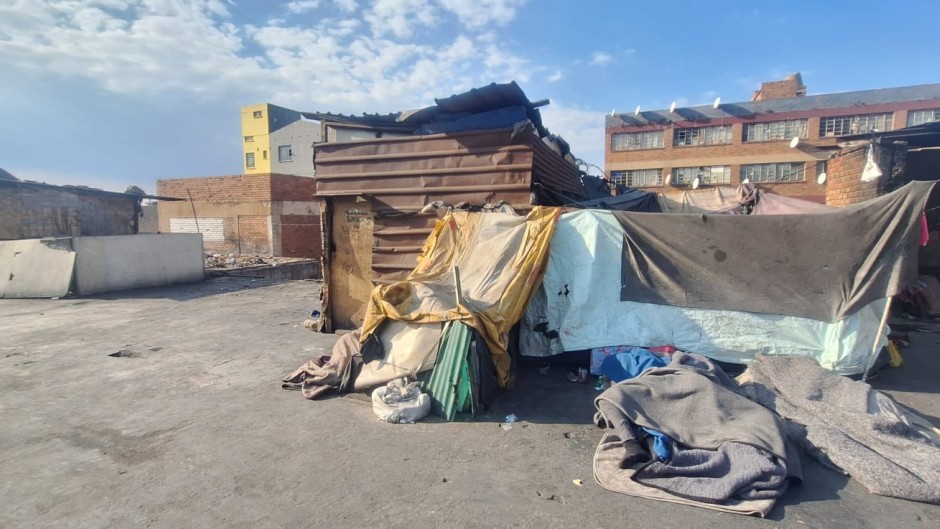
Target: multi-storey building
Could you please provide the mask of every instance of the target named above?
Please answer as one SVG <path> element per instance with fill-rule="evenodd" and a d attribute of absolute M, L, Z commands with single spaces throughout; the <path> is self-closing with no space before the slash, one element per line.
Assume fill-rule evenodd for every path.
<path fill-rule="evenodd" d="M 320 141 L 321 124 L 303 113 L 266 103 L 241 107 L 243 158 L 243 174 L 281 174 L 312 177 L 314 173 L 313 154 L 313 144 Z"/>
<path fill-rule="evenodd" d="M 808 96 L 799 73 L 778 81 L 763 83 L 748 102 L 728 103 L 611 115 L 606 120 L 606 170 L 612 182 L 667 194 L 684 191 L 697 179 L 700 186 L 737 184 L 744 181 L 759 184 L 778 193 L 824 202 L 826 193 L 824 179 L 818 177 L 827 170 L 827 161 L 842 136 L 871 132 L 882 132 L 940 120 L 940 84 L 934 84 Z"/>

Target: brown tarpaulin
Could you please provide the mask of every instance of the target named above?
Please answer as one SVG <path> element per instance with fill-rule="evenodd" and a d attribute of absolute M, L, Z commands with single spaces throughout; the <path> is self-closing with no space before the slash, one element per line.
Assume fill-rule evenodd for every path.
<path fill-rule="evenodd" d="M 919 219 L 935 182 L 912 182 L 900 189 L 876 199 L 823 213 L 780 215 L 689 215 L 613 212 L 624 229 L 621 300 L 688 307 L 792 315 L 832 322 L 841 320 L 868 303 L 897 293 L 907 278 L 916 278 Z"/>

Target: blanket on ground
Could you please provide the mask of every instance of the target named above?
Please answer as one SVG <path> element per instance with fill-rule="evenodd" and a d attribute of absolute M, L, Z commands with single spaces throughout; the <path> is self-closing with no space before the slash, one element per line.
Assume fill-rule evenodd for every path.
<path fill-rule="evenodd" d="M 649 487 L 657 488 L 682 498 L 707 503 L 725 503 L 733 500 L 770 499 L 781 496 L 786 491 L 787 477 L 801 479 L 800 459 L 788 447 L 781 422 L 770 411 L 735 392 L 733 381 L 710 361 L 698 355 L 676 353 L 669 366 L 648 370 L 641 376 L 613 386 L 600 395 L 594 402 L 599 411 L 595 422 L 622 431 L 625 422 L 660 431 L 676 441 L 677 449 L 672 461 L 665 463 L 655 461 L 638 471 L 627 470 L 632 480 Z M 603 479 L 617 480 L 612 475 Z"/>
<path fill-rule="evenodd" d="M 918 424 L 929 424 L 926 420 L 902 409 L 889 397 L 873 389 L 867 384 L 836 375 L 823 369 L 811 358 L 788 356 L 758 356 L 741 378 L 741 390 L 755 400 L 786 419 L 788 436 L 825 464 L 836 465 L 876 494 L 936 504 L 940 503 L 940 448 L 928 440 L 929 434 L 918 429 Z"/>
<path fill-rule="evenodd" d="M 362 358 L 360 354 L 359 331 L 342 336 L 334 345 L 331 356 L 322 356 L 312 359 L 296 370 L 282 379 L 282 389 L 300 390 L 305 398 L 312 400 L 319 398 L 332 391 L 345 392 L 351 390 L 357 375 L 362 365 Z"/>

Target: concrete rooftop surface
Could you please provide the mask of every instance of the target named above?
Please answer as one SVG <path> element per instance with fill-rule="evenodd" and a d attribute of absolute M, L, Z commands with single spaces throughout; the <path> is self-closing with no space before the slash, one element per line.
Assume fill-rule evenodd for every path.
<path fill-rule="evenodd" d="M 0 527 L 246 527 L 404 528 L 447 527 L 602 528 L 606 527 L 763 528 L 940 528 L 940 507 L 872 495 L 855 481 L 825 469 L 805 457 L 806 481 L 788 492 L 766 520 L 628 497 L 604 490 L 592 480 L 592 455 L 602 432 L 592 425 L 594 387 L 567 383 L 561 366 L 542 376 L 531 366 L 522 367 L 515 391 L 501 393 L 489 414 L 478 421 L 446 423 L 434 418 L 410 426 L 379 423 L 363 395 L 353 395 L 312 402 L 280 387 L 280 379 L 315 355 L 328 355 L 336 336 L 312 333 L 300 324 L 311 310 L 319 307 L 319 283 L 311 281 L 280 282 L 224 277 L 193 284 L 118 293 L 104 297 L 50 300 L 0 300 Z M 912 345 L 903 350 L 904 367 L 883 371 L 872 383 L 938 423 L 940 399 L 938 382 L 940 326 L 919 323 L 910 328 Z M 521 420 L 504 432 L 498 424 L 510 412 Z"/>

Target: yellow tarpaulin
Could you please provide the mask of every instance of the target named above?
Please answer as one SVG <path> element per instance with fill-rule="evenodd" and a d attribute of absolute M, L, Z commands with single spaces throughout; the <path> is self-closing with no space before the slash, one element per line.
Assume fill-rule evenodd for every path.
<path fill-rule="evenodd" d="M 372 292 L 361 334 L 362 343 L 375 332 L 385 319 L 418 323 L 437 323 L 450 320 L 460 320 L 478 330 L 484 338 L 491 353 L 501 385 L 506 386 L 510 383 L 510 358 L 508 352 L 508 331 L 521 317 L 544 272 L 549 247 L 560 208 L 536 207 L 524 217 L 506 213 L 482 213 L 454 211 L 438 222 L 423 248 L 416 267 L 403 282 L 376 287 Z M 455 267 L 459 270 L 461 293 L 459 303 L 456 290 L 454 272 Z"/>

